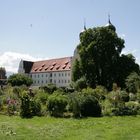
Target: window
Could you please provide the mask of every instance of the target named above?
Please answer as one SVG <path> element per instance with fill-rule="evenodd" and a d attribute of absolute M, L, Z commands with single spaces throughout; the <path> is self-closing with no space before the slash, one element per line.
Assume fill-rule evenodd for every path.
<path fill-rule="evenodd" d="M 43 73 L 42 76 L 43 78 Z"/>
<path fill-rule="evenodd" d="M 50 77 L 52 77 L 52 73 L 50 73 Z"/>
<path fill-rule="evenodd" d="M 38 82 L 39 84 L 39 81 Z"/>
<path fill-rule="evenodd" d="M 70 73 L 68 73 L 68 76 L 70 76 Z"/>
<path fill-rule="evenodd" d="M 39 79 L 39 75 L 38 73 L 38 77 Z"/>
<path fill-rule="evenodd" d="M 60 79 L 59 82 L 60 84 Z"/>
<path fill-rule="evenodd" d="M 47 78 L 47 73 L 46 76 Z"/>
<path fill-rule="evenodd" d="M 56 77 L 56 73 L 54 73 L 54 77 Z"/>
<path fill-rule="evenodd" d="M 63 77 L 63 72 L 62 75 Z"/>
<path fill-rule="evenodd" d="M 66 79 L 65 82 L 66 83 L 67 83 Z"/>
<path fill-rule="evenodd" d="M 43 81 L 42 82 L 43 84 Z"/>
<path fill-rule="evenodd" d="M 52 83 L 52 79 L 50 79 L 50 83 Z"/>
<path fill-rule="evenodd" d="M 59 78 L 61 76 L 60 72 L 59 74 Z"/>
<path fill-rule="evenodd" d="M 62 82 L 63 84 L 63 79 Z"/>
<path fill-rule="evenodd" d="M 46 82 L 47 84 L 47 79 Z"/>
<path fill-rule="evenodd" d="M 54 83 L 56 83 L 56 80 L 54 80 Z"/>
<path fill-rule="evenodd" d="M 65 76 L 67 76 L 67 73 L 65 73 Z"/>
<path fill-rule="evenodd" d="M 36 79 L 36 74 L 34 76 Z"/>

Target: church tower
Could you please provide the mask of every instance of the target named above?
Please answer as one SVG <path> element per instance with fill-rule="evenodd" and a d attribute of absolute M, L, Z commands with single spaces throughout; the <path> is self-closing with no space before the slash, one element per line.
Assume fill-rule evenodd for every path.
<path fill-rule="evenodd" d="M 114 31 L 116 31 L 116 30 L 115 26 L 111 23 L 110 19 L 110 15 L 108 15 L 108 22 L 105 26 Z"/>

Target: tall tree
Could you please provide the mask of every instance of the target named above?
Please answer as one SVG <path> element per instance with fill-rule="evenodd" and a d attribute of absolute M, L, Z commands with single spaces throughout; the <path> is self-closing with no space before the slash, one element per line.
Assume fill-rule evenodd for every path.
<path fill-rule="evenodd" d="M 125 81 L 131 73 L 135 72 L 136 74 L 140 75 L 140 71 L 139 66 L 140 65 L 136 64 L 134 56 L 132 54 L 128 54 L 126 55 L 122 54 L 119 59 L 117 63 L 117 70 L 115 75 L 116 79 L 116 83 L 118 83 L 118 86 L 123 87 L 125 87 L 126 86 Z"/>
<path fill-rule="evenodd" d="M 6 84 L 7 79 L 6 72 L 5 68 L 4 67 L 0 67 L 0 85 L 1 87 Z"/>
<path fill-rule="evenodd" d="M 122 55 L 121 57 L 121 52 L 124 47 L 124 40 L 118 37 L 117 33 L 116 32 L 116 28 L 112 25 L 110 21 L 109 20 L 109 24 L 107 26 L 92 28 L 94 29 L 88 29 L 81 33 L 80 34 L 80 43 L 77 47 L 77 52 L 79 57 L 76 58 L 75 64 L 73 69 L 76 69 L 76 67 L 80 68 L 80 70 L 79 75 L 74 78 L 73 77 L 74 81 L 78 80 L 79 77 L 83 77 L 83 75 L 86 79 L 87 85 L 91 87 L 95 87 L 97 85 L 102 85 L 110 89 L 112 88 L 112 84 L 119 81 L 118 79 L 121 74 L 120 75 L 121 70 L 119 69 L 123 69 L 123 66 L 119 64 L 120 62 L 124 61 L 124 59 Z M 124 78 L 129 75 L 133 68 L 130 70 L 128 70 L 128 74 L 123 77 L 123 81 L 125 82 Z M 72 75 L 75 76 L 77 72 L 73 70 Z M 137 70 L 138 72 L 139 70 L 139 66 Z"/>
<path fill-rule="evenodd" d="M 0 67 L 0 79 L 6 79 L 7 78 L 6 75 L 6 71 L 4 67 Z"/>
<path fill-rule="evenodd" d="M 15 74 L 11 75 L 8 79 L 8 83 L 9 83 L 13 86 L 19 86 L 23 85 L 30 86 L 33 82 L 31 78 L 23 74 Z"/>

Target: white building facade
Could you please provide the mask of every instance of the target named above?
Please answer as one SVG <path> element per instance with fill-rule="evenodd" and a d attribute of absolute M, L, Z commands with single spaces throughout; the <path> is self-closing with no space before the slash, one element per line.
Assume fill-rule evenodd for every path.
<path fill-rule="evenodd" d="M 58 87 L 68 87 L 70 85 L 71 81 L 71 69 L 72 57 L 66 57 L 64 58 L 52 59 L 48 60 L 38 61 L 34 62 L 22 60 L 20 62 L 18 72 L 19 73 L 25 74 L 32 78 L 33 82 L 32 86 L 41 86 L 46 85 L 51 83 L 56 85 Z"/>

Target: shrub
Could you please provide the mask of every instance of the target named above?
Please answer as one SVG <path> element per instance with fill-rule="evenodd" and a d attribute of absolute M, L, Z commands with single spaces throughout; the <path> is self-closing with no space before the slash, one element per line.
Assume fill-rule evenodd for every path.
<path fill-rule="evenodd" d="M 136 95 L 137 99 L 137 100 L 140 104 L 140 91 L 139 89 Z"/>
<path fill-rule="evenodd" d="M 19 86 L 15 86 L 14 88 L 13 86 L 13 93 L 17 95 L 19 98 L 21 96 L 22 90 Z"/>
<path fill-rule="evenodd" d="M 129 94 L 125 91 L 120 91 L 119 96 L 120 94 L 120 99 L 121 101 L 128 102 L 129 100 Z"/>
<path fill-rule="evenodd" d="M 33 99 L 31 99 L 30 102 L 30 107 L 31 113 L 30 111 L 31 115 L 32 116 L 41 116 L 41 106 L 39 102 L 37 102 Z"/>
<path fill-rule="evenodd" d="M 57 91 L 57 89 L 56 85 L 52 84 L 49 84 L 45 86 L 42 86 L 39 88 L 50 94 L 52 94 L 56 89 Z"/>
<path fill-rule="evenodd" d="M 103 114 L 106 114 L 106 110 L 109 110 L 108 113 L 110 114 L 107 114 L 112 116 L 113 115 L 117 116 L 121 115 L 119 116 L 130 114 L 129 112 L 130 110 L 129 108 L 125 106 L 125 102 L 128 102 L 129 100 L 129 94 L 125 91 L 118 89 L 116 90 L 115 90 L 109 93 L 107 97 L 107 100 L 110 102 L 109 109 L 107 107 L 103 112 Z"/>
<path fill-rule="evenodd" d="M 69 98 L 68 103 L 68 111 L 71 111 L 73 113 L 73 117 L 77 118 L 81 116 L 80 107 L 80 97 L 78 93 L 79 92 L 75 92 L 70 94 L 68 100 Z"/>
<path fill-rule="evenodd" d="M 90 88 L 89 87 L 85 89 L 82 90 L 82 93 L 86 95 L 93 95 L 95 97 L 97 97 L 95 98 L 99 101 L 104 100 L 106 95 L 107 95 L 107 90 L 102 86 L 98 86 L 94 89 Z"/>
<path fill-rule="evenodd" d="M 90 116 L 94 117 L 101 116 L 101 108 L 98 101 L 97 101 L 96 97 L 95 97 L 91 95 L 86 95 L 88 96 L 84 96 L 82 97 L 80 107 L 81 115 L 85 117 Z"/>
<path fill-rule="evenodd" d="M 4 94 L 4 92 L 1 88 L 0 91 L 0 96 Z"/>
<path fill-rule="evenodd" d="M 74 83 L 73 84 L 75 90 L 80 91 L 82 89 L 86 88 L 87 86 L 85 77 L 83 77 L 79 79 Z"/>
<path fill-rule="evenodd" d="M 107 97 L 114 107 L 117 107 L 120 103 L 124 102 L 128 102 L 129 100 L 129 94 L 125 91 L 121 90 L 117 90 L 115 91 L 111 91 L 108 95 Z"/>
<path fill-rule="evenodd" d="M 12 87 L 8 85 L 7 85 L 1 90 L 0 101 L 0 113 L 7 115 L 17 115 L 19 113 L 20 109 L 20 101 L 19 97 L 15 94 L 13 92 L 13 87 Z"/>
<path fill-rule="evenodd" d="M 135 115 L 140 113 L 140 104 L 137 102 L 131 101 L 126 103 L 125 102 L 125 106 L 131 110 L 130 115 Z"/>
<path fill-rule="evenodd" d="M 18 104 L 17 100 L 13 99 L 9 99 L 8 103 L 7 104 L 7 111 L 8 115 L 11 115 L 9 116 L 14 115 L 16 114 L 16 111 L 18 111 L 18 106 L 17 108 Z"/>
<path fill-rule="evenodd" d="M 95 116 L 101 116 L 101 107 L 98 101 L 96 95 L 95 97 L 95 93 L 93 89 L 89 88 L 85 89 L 84 88 L 81 92 L 77 92 L 73 93 L 70 97 L 71 103 L 70 101 L 71 106 L 70 104 L 74 117 L 80 117 Z"/>
<path fill-rule="evenodd" d="M 44 92 L 44 90 L 38 90 L 36 94 L 35 99 L 36 101 L 42 103 L 40 104 L 46 105 L 48 97 L 48 93 Z"/>
<path fill-rule="evenodd" d="M 129 100 L 132 101 L 136 101 L 137 99 L 137 95 L 133 93 L 129 93 Z"/>
<path fill-rule="evenodd" d="M 101 105 L 102 105 L 102 112 L 103 116 L 112 116 L 112 112 L 111 108 L 112 110 L 112 105 L 108 99 L 107 99 L 103 101 Z"/>
<path fill-rule="evenodd" d="M 39 103 L 37 102 L 30 96 L 29 95 L 27 92 L 24 92 L 22 97 L 21 98 L 21 103 L 20 110 L 21 108 L 20 115 L 21 117 L 26 118 L 30 118 L 36 115 L 38 116 L 42 113 L 40 113 L 41 111 L 41 107 Z"/>
<path fill-rule="evenodd" d="M 135 72 L 133 72 L 129 75 L 128 76 L 126 79 L 126 82 L 125 82 L 127 90 L 130 92 L 134 93 L 135 94 L 138 90 L 140 87 L 140 75 L 139 75 Z"/>
<path fill-rule="evenodd" d="M 128 115 L 126 116 L 131 115 L 136 115 L 140 113 L 140 104 L 136 102 L 132 101 L 128 101 L 130 102 L 126 102 L 125 104 L 121 104 L 117 107 L 116 108 L 112 108 L 112 111 L 113 115 L 118 116 L 124 116 Z"/>
<path fill-rule="evenodd" d="M 49 111 L 51 116 L 60 117 L 62 117 L 64 112 L 66 108 L 66 106 L 68 103 L 67 96 L 60 93 L 53 93 L 53 94 L 49 96 L 48 101 L 48 106 L 47 104 L 48 111 Z"/>
<path fill-rule="evenodd" d="M 2 109 L 2 105 L 3 107 L 2 101 L 0 98 L 0 112 Z"/>
<path fill-rule="evenodd" d="M 94 90 L 97 96 L 98 96 L 97 99 L 100 100 L 104 100 L 106 97 L 107 93 L 107 89 L 105 87 L 101 86 L 97 86 Z"/>
<path fill-rule="evenodd" d="M 23 93 L 23 96 L 21 98 L 21 105 L 20 110 L 21 108 L 20 115 L 20 116 L 24 118 L 28 118 L 32 117 L 30 107 L 30 99 L 28 94 L 27 93 Z"/>

